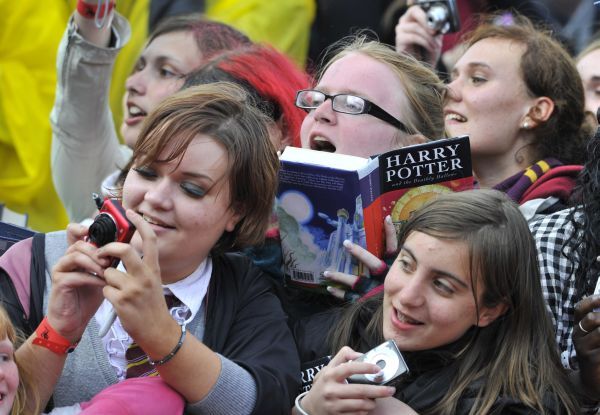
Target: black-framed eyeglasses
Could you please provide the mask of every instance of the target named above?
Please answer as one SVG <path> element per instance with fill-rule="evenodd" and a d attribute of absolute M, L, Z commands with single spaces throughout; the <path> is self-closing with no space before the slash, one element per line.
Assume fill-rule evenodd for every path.
<path fill-rule="evenodd" d="M 295 104 L 298 107 L 307 110 L 315 109 L 325 102 L 327 99 L 331 99 L 332 109 L 337 112 L 354 115 L 367 114 L 371 115 L 391 125 L 408 134 L 414 133 L 402 122 L 397 119 L 377 105 L 364 98 L 349 94 L 343 94 L 329 95 L 317 90 L 308 90 L 299 90 L 296 95 Z"/>

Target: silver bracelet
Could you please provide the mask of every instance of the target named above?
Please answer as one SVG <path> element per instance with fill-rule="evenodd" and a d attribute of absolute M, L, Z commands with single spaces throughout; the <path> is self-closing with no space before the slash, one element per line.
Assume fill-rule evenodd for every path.
<path fill-rule="evenodd" d="M 156 361 L 152 359 L 148 356 L 148 361 L 151 366 L 159 366 L 164 364 L 171 360 L 180 349 L 185 339 L 186 333 L 186 328 L 185 323 L 180 324 L 181 330 L 181 334 L 179 340 L 177 344 L 170 353 L 161 359 Z"/>
<path fill-rule="evenodd" d="M 310 415 L 301 405 L 301 400 L 307 395 L 309 391 L 305 391 L 298 395 L 295 399 L 295 406 L 296 410 L 301 414 L 299 415 Z"/>

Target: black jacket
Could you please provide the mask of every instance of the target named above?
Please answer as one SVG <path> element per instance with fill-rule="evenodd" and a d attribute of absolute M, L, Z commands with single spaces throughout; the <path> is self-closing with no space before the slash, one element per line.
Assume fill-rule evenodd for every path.
<path fill-rule="evenodd" d="M 389 384 L 396 387 L 395 397 L 408 405 L 419 413 L 430 411 L 446 395 L 457 372 L 459 363 L 457 354 L 473 336 L 480 335 L 477 328 L 472 328 L 457 342 L 432 350 L 402 353 L 410 372 Z M 294 334 L 301 358 L 303 385 L 305 391 L 311 387 L 312 379 L 329 359 L 330 351 L 327 345 L 327 337 L 332 327 L 336 325 L 341 317 L 341 310 L 332 310 L 327 312 L 317 314 L 299 321 L 294 325 Z M 352 336 L 355 342 L 349 345 L 356 350 L 364 353 L 383 342 L 383 338 L 375 339 L 366 332 L 365 328 L 372 317 L 377 305 L 377 301 L 368 301 L 354 324 Z M 492 414 L 532 415 L 539 413 L 519 401 L 506 396 L 499 396 L 490 412 Z M 483 385 L 484 380 L 480 380 L 471 385 L 459 400 L 455 414 L 460 415 L 468 415 L 477 399 L 477 393 Z M 549 394 L 544 400 L 545 408 L 548 414 L 566 413 Z"/>
<path fill-rule="evenodd" d="M 288 328 L 279 300 L 271 291 L 270 283 L 258 268 L 253 266 L 248 258 L 238 254 L 229 254 L 213 258 L 213 271 L 207 295 L 206 325 L 203 342 L 214 351 L 219 353 L 243 367 L 251 373 L 256 382 L 258 395 L 254 414 L 289 414 L 300 383 L 300 368 L 298 355 L 291 332 Z"/>

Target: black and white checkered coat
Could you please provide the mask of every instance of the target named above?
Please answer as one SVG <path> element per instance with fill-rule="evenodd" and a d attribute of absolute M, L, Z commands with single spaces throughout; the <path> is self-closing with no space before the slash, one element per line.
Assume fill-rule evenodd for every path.
<path fill-rule="evenodd" d="M 574 307 L 578 300 L 576 293 L 574 265 L 572 257 L 574 244 L 580 238 L 576 238 L 564 247 L 565 243 L 574 231 L 569 219 L 570 208 L 530 221 L 529 226 L 537 245 L 543 294 L 545 298 L 547 307 L 551 313 L 555 332 L 555 338 L 560 350 L 562 363 L 565 368 L 576 369 L 577 365 L 572 338 L 574 322 Z"/>

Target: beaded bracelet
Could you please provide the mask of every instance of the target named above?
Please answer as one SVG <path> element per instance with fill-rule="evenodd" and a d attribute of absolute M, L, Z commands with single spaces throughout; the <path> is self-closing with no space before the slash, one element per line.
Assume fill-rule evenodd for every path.
<path fill-rule="evenodd" d="M 298 395 L 295 399 L 295 407 L 297 412 L 301 414 L 299 415 L 310 415 L 301 405 L 301 400 L 305 397 L 308 392 L 309 391 L 305 391 Z"/>
<path fill-rule="evenodd" d="M 179 340 L 177 344 L 170 353 L 161 359 L 156 361 L 148 357 L 148 361 L 151 366 L 159 366 L 164 364 L 171 360 L 179 350 L 183 344 L 186 334 L 186 328 L 185 324 L 181 324 L 181 334 Z"/>

